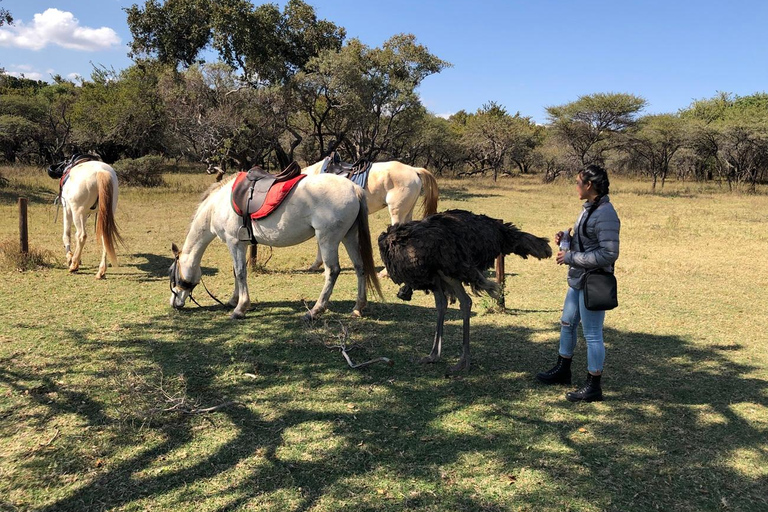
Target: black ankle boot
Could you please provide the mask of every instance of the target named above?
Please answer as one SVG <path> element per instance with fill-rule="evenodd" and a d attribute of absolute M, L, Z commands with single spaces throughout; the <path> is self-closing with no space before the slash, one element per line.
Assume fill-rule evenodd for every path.
<path fill-rule="evenodd" d="M 559 355 L 558 357 L 557 364 L 549 370 L 545 372 L 541 372 L 536 375 L 536 379 L 543 384 L 571 384 L 571 364 L 572 360 L 563 357 Z"/>
<path fill-rule="evenodd" d="M 586 402 L 601 401 L 603 400 L 601 385 L 600 383 L 601 379 L 601 375 L 593 375 L 588 372 L 587 380 L 585 384 L 579 389 L 575 391 L 566 393 L 566 399 L 571 402 L 578 402 L 582 401 Z"/>

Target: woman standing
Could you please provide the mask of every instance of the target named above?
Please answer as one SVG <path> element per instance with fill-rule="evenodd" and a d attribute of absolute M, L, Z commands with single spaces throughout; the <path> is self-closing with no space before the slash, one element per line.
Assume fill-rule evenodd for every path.
<path fill-rule="evenodd" d="M 571 361 L 577 341 L 578 326 L 580 322 L 587 345 L 588 373 L 586 383 L 575 391 L 566 393 L 566 399 L 572 402 L 584 401 L 589 402 L 603 400 L 601 378 L 605 353 L 603 338 L 603 325 L 606 311 L 590 311 L 585 306 L 583 288 L 585 271 L 600 268 L 613 273 L 613 265 L 619 254 L 619 241 L 620 221 L 609 197 L 609 181 L 606 170 L 597 165 L 590 165 L 580 172 L 576 180 L 576 187 L 580 199 L 585 201 L 582 212 L 576 222 L 569 250 L 561 250 L 556 257 L 557 264 L 569 264 L 567 281 L 569 286 L 565 299 L 561 321 L 559 353 L 557 364 L 550 370 L 536 374 L 537 380 L 545 384 L 571 384 Z M 570 234 L 562 231 L 555 234 L 555 243 L 559 243 Z"/>

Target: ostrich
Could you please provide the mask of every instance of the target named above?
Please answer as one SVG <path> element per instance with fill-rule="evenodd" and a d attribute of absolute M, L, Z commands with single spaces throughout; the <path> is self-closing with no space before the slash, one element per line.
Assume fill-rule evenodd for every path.
<path fill-rule="evenodd" d="M 464 284 L 468 284 L 475 295 L 484 292 L 497 299 L 501 290 L 499 285 L 487 279 L 482 273 L 493 265 L 497 256 L 513 253 L 526 259 L 529 255 L 539 259 L 551 257 L 552 253 L 548 239 L 537 237 L 521 231 L 512 224 L 464 210 L 451 210 L 432 215 L 420 221 L 414 221 L 390 226 L 379 236 L 378 241 L 381 256 L 389 275 L 396 284 L 404 284 L 397 296 L 404 300 L 410 300 L 412 290 L 423 290 L 434 294 L 438 317 L 432 352 L 420 362 L 433 363 L 440 359 L 445 315 L 449 299 L 452 304 L 458 297 L 463 318 L 463 348 L 460 362 L 449 371 L 456 372 L 470 367 L 469 324 L 472 301 L 464 288 Z"/>

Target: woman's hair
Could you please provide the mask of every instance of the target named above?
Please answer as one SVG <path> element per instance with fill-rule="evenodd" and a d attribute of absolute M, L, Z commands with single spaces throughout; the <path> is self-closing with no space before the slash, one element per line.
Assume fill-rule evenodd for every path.
<path fill-rule="evenodd" d="M 597 192 L 597 196 L 587 213 L 586 218 L 582 224 L 582 232 L 586 238 L 586 227 L 587 221 L 600 204 L 600 199 L 609 193 L 609 188 L 610 184 L 607 172 L 604 168 L 596 164 L 591 164 L 580 172 L 583 183 L 592 183 L 593 189 Z"/>
<path fill-rule="evenodd" d="M 597 192 L 598 198 L 608 194 L 610 185 L 607 171 L 602 167 L 592 163 L 580 172 L 583 182 L 587 182 L 592 183 L 593 189 Z"/>

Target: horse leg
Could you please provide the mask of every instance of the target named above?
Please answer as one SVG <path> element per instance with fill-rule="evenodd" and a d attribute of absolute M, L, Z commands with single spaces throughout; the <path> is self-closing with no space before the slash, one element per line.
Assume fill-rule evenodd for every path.
<path fill-rule="evenodd" d="M 442 288 L 442 283 L 440 279 L 436 278 L 436 286 L 432 289 L 435 299 L 435 304 L 438 315 L 434 340 L 432 349 L 429 355 L 420 360 L 421 363 L 433 363 L 438 361 L 441 356 L 442 341 L 444 329 L 444 322 L 448 304 L 447 298 Z"/>
<path fill-rule="evenodd" d="M 73 218 L 76 230 L 75 237 L 75 248 L 69 268 L 69 272 L 75 272 L 79 270 L 81 261 L 81 257 L 85 242 L 87 238 L 86 225 L 87 214 L 80 208 L 73 210 Z"/>
<path fill-rule="evenodd" d="M 73 254 L 71 248 L 71 229 L 73 221 L 72 216 L 72 212 L 66 205 L 63 209 L 63 243 L 65 248 L 67 261 L 67 268 L 71 265 Z"/>
<path fill-rule="evenodd" d="M 231 315 L 231 319 L 241 319 L 245 318 L 245 313 L 250 307 L 250 300 L 247 285 L 247 259 L 246 255 L 247 249 L 246 245 L 234 239 L 228 244 L 233 261 L 234 269 L 235 285 L 233 294 L 228 304 L 236 307 Z"/>
<path fill-rule="evenodd" d="M 322 268 L 322 258 L 320 248 L 318 243 L 316 258 L 314 262 L 308 269 L 310 271 L 320 271 Z"/>
<path fill-rule="evenodd" d="M 362 310 L 367 306 L 367 296 L 366 289 L 367 287 L 365 275 L 363 259 L 359 249 L 359 239 L 357 229 L 351 229 L 347 234 L 342 241 L 351 260 L 357 277 L 358 288 L 357 289 L 357 299 L 352 314 L 353 316 L 362 317 Z"/>
<path fill-rule="evenodd" d="M 311 320 L 317 317 L 327 309 L 328 302 L 336 281 L 340 273 L 340 269 L 338 253 L 339 240 L 323 240 L 323 237 L 318 237 L 319 245 L 325 270 L 324 272 L 325 280 L 324 286 L 318 299 L 313 307 L 304 317 L 305 320 Z"/>
<path fill-rule="evenodd" d="M 102 254 L 100 264 L 96 275 L 96 279 L 104 279 L 107 267 L 107 256 L 106 243 L 102 238 Z"/>

